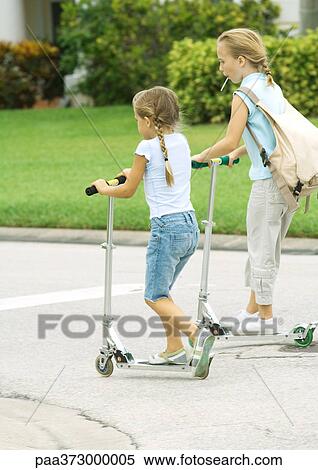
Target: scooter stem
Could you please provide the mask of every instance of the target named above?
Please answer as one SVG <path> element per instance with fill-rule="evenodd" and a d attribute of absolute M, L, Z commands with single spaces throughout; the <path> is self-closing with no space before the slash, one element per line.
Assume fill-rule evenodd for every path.
<path fill-rule="evenodd" d="M 208 286 L 209 264 L 211 247 L 212 237 L 212 232 L 214 224 L 213 219 L 214 204 L 216 183 L 216 176 L 217 166 L 212 165 L 211 170 L 210 190 L 209 195 L 208 220 L 203 220 L 202 222 L 205 226 L 204 244 L 203 251 L 203 257 L 200 288 L 199 296 L 198 315 L 198 319 L 201 320 L 203 315 L 202 314 L 202 307 L 201 303 L 207 301 L 208 294 Z"/>
<path fill-rule="evenodd" d="M 113 229 L 114 207 L 114 198 L 109 196 L 108 201 L 108 212 L 107 233 L 106 242 L 101 246 L 106 249 L 105 264 L 105 277 L 104 308 L 104 312 L 105 318 L 111 320 L 111 313 L 112 285 L 112 260 L 113 240 Z"/>

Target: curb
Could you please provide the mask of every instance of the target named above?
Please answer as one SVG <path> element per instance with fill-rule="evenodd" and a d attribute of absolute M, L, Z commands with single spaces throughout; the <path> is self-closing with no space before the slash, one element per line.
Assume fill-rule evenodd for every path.
<path fill-rule="evenodd" d="M 106 230 L 92 230 L 48 228 L 32 228 L 0 227 L 0 241 L 6 241 L 58 243 L 89 244 L 100 244 L 104 242 L 106 238 Z M 283 241 L 282 248 L 282 252 L 292 254 L 301 254 L 318 255 L 318 239 L 306 238 L 292 238 L 288 237 Z M 233 235 L 213 234 L 212 241 L 212 246 L 213 250 L 237 251 L 247 251 L 246 235 Z M 147 246 L 149 236 L 149 232 L 139 231 L 124 231 L 114 230 L 113 237 L 114 244 L 125 246 Z M 203 247 L 204 234 L 200 235 L 199 248 Z"/>

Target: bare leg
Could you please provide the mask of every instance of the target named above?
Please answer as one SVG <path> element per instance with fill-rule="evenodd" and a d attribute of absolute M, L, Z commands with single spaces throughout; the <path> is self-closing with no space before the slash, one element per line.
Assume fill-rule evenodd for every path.
<path fill-rule="evenodd" d="M 186 331 L 182 331 L 190 338 L 188 339 L 191 339 L 193 344 L 194 344 L 196 337 L 199 331 L 199 329 L 197 325 L 195 323 L 191 322 L 191 324 L 188 329 L 188 334 Z M 174 304 L 174 301 L 170 294 L 169 297 L 169 298 Z"/>
<path fill-rule="evenodd" d="M 246 308 L 246 311 L 250 314 L 255 314 L 257 311 L 258 313 L 259 308 L 258 304 L 256 302 L 255 292 L 252 289 L 250 292 L 250 296 L 248 304 Z"/>
<path fill-rule="evenodd" d="M 259 317 L 264 320 L 266 320 L 271 319 L 273 315 L 272 312 L 272 305 L 259 305 Z"/>
<path fill-rule="evenodd" d="M 166 331 L 167 339 L 167 352 L 173 352 L 184 347 L 181 336 L 181 331 L 188 337 L 194 338 L 198 327 L 186 317 L 184 313 L 173 301 L 171 297 L 162 299 L 155 302 L 146 301 L 147 305 L 151 307 L 160 317 Z"/>
<path fill-rule="evenodd" d="M 246 308 L 246 311 L 251 314 L 256 314 L 254 313 L 259 312 L 259 317 L 266 320 L 272 318 L 272 305 L 260 305 L 256 303 L 256 301 L 255 292 L 251 290 L 248 304 Z"/>

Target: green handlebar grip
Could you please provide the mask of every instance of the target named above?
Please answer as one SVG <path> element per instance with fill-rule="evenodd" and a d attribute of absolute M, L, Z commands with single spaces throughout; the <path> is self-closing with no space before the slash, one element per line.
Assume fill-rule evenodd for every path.
<path fill-rule="evenodd" d="M 201 168 L 208 167 L 208 162 L 198 162 L 194 160 L 192 160 L 191 164 L 193 169 L 197 169 Z"/>
<path fill-rule="evenodd" d="M 227 155 L 225 156 L 212 159 L 211 158 L 211 162 L 216 165 L 226 165 L 226 167 L 229 163 L 229 156 Z M 203 168 L 208 166 L 208 162 L 199 162 L 192 160 L 192 168 L 195 169 Z M 233 161 L 233 164 L 238 164 L 240 160 L 239 158 L 238 158 Z"/>
<path fill-rule="evenodd" d="M 227 156 L 220 157 L 221 162 L 220 165 L 224 165 L 228 166 L 229 162 L 229 156 L 225 155 Z M 240 160 L 239 158 L 238 158 L 233 161 L 233 164 L 238 164 Z M 216 160 L 220 160 L 218 158 L 217 159 L 213 159 L 210 161 L 217 163 Z"/>

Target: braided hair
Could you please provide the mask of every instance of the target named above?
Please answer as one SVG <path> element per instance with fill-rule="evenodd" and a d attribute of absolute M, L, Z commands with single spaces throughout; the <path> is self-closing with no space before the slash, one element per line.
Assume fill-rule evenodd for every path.
<path fill-rule="evenodd" d="M 153 121 L 155 131 L 158 137 L 160 146 L 165 164 L 165 176 L 168 187 L 174 185 L 174 179 L 172 169 L 169 160 L 167 148 L 165 142 L 163 128 L 168 127 L 174 129 L 176 128 L 180 121 L 180 110 L 177 96 L 173 91 L 167 88 L 159 86 L 157 86 L 150 89 L 141 91 L 134 96 L 133 101 L 133 106 L 136 113 L 142 118 L 147 117 Z"/>
<path fill-rule="evenodd" d="M 155 127 L 156 132 L 159 139 L 160 146 L 165 162 L 165 175 L 168 186 L 172 186 L 174 183 L 174 179 L 172 171 L 171 166 L 168 159 L 168 152 L 165 143 L 164 136 L 161 125 L 159 119 L 155 117 L 154 119 Z"/>

